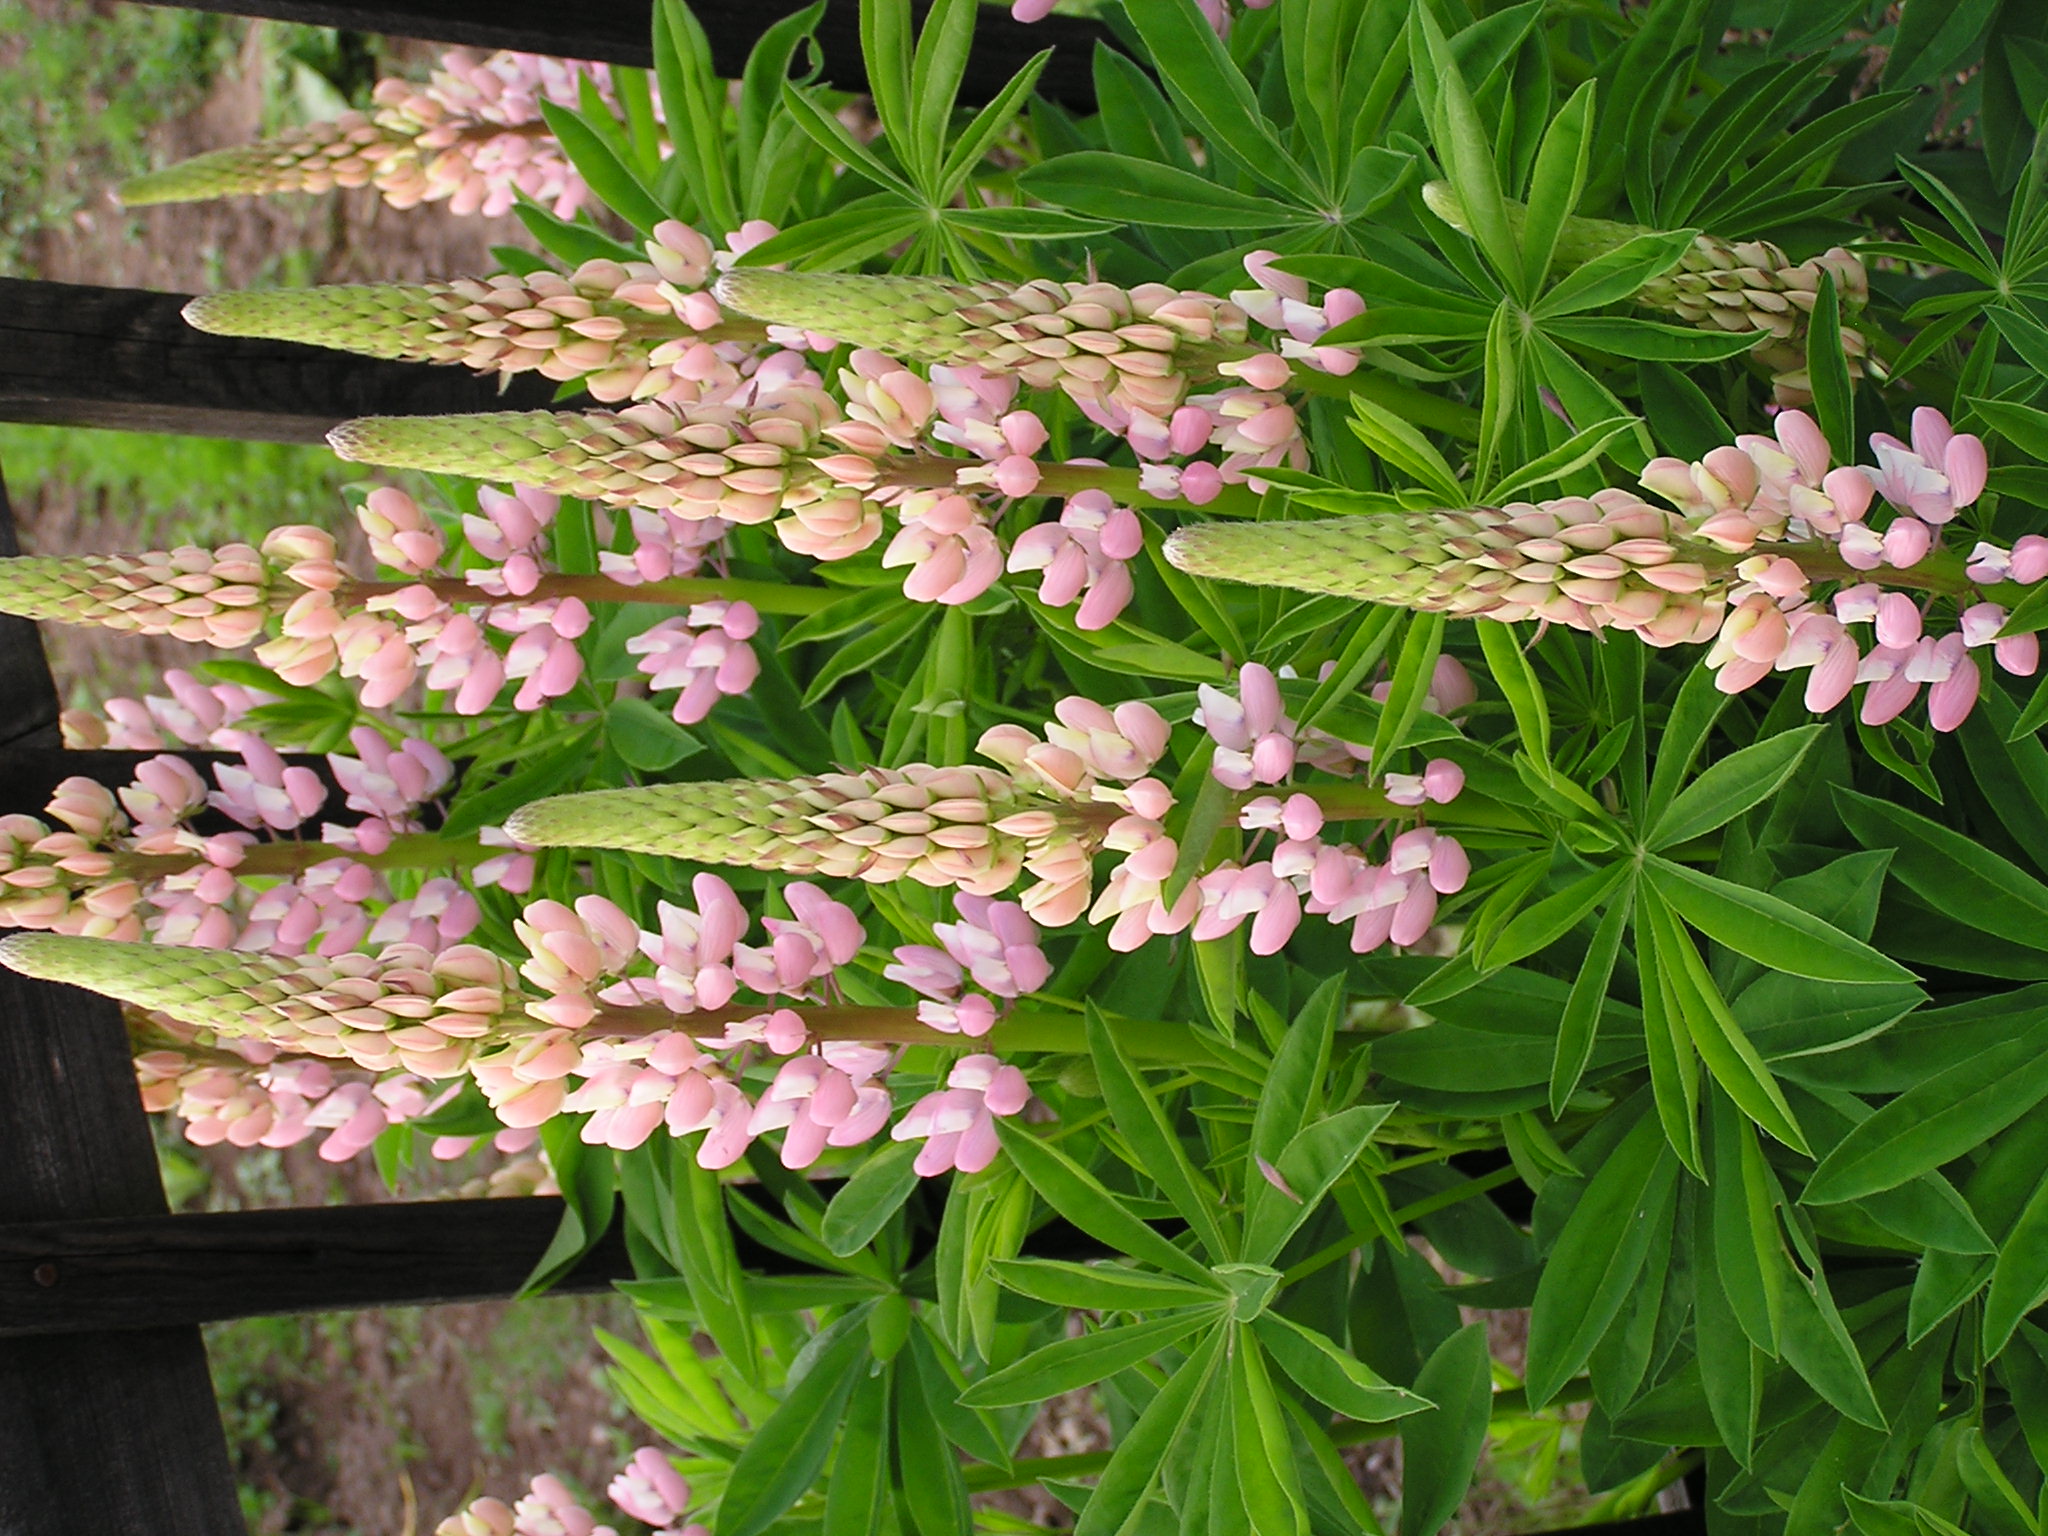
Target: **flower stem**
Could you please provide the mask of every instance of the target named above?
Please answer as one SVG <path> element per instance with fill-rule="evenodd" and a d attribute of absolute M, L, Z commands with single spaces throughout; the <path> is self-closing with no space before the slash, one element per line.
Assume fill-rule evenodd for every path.
<path fill-rule="evenodd" d="M 399 834 L 381 854 L 363 854 L 318 841 L 281 840 L 250 845 L 233 871 L 238 877 L 295 875 L 322 863 L 342 858 L 380 871 L 468 867 L 505 852 L 505 848 L 489 846 L 472 837 L 444 837 L 436 833 Z M 201 866 L 207 861 L 199 854 L 151 854 L 114 852 L 114 872 L 144 881 L 177 875 Z"/>

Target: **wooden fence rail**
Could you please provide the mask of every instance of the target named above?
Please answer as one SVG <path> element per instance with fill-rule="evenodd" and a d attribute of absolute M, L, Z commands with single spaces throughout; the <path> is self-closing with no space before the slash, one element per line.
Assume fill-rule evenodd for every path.
<path fill-rule="evenodd" d="M 567 5 L 555 0 L 369 0 L 145 0 L 150 3 L 410 37 L 491 49 L 512 49 L 643 67 L 651 66 L 652 0 L 604 0 L 601 4 Z M 1057 15 L 1029 27 L 1013 21 L 1004 11 L 985 6 L 960 92 L 963 101 L 980 105 L 995 96 L 1023 61 L 1048 46 L 1056 50 L 1037 86 L 1041 95 L 1082 112 L 1094 109 L 1092 54 L 1097 43 L 1116 46 L 1112 33 L 1097 23 Z M 808 0 L 692 0 L 691 8 L 707 34 L 714 64 L 724 78 L 738 78 L 755 39 L 776 21 L 803 9 Z M 830 0 L 817 32 L 825 80 L 847 91 L 863 91 L 867 83 L 859 45 L 858 0 Z M 929 0 L 918 0 L 920 16 Z"/>

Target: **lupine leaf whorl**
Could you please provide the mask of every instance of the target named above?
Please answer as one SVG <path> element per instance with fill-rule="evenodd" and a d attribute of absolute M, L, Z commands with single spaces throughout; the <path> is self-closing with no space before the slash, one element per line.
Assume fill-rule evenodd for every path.
<path fill-rule="evenodd" d="M 183 309 L 183 317 L 197 329 L 211 334 L 284 340 L 393 360 L 450 362 L 462 359 L 465 349 L 451 337 L 436 312 L 439 300 L 449 291 L 445 284 L 362 284 L 293 289 L 224 292 L 197 297 Z"/>
<path fill-rule="evenodd" d="M 27 976 L 81 987 L 182 1021 L 235 1034 L 248 1033 L 245 1017 L 252 1006 L 274 1002 L 290 994 L 296 962 L 277 956 L 36 932 L 16 934 L 0 941 L 0 964 Z"/>
<path fill-rule="evenodd" d="M 1669 312 L 1705 330 L 1754 331 L 1782 343 L 1802 334 L 1824 272 L 1834 278 L 1844 311 L 1854 312 L 1868 300 L 1868 280 L 1862 260 L 1846 249 L 1836 248 L 1802 262 L 1793 262 L 1783 250 L 1766 241 L 1736 241 L 1700 233 L 1671 270 L 1647 282 L 1634 296 L 1636 304 Z M 1561 269 L 1575 268 L 1651 231 L 1639 226 L 1574 216 L 1566 219 L 1557 239 L 1553 262 Z M 1447 182 L 1427 183 L 1423 198 L 1440 218 L 1469 234 L 1469 224 L 1460 200 Z M 1510 226 L 1519 229 L 1527 213 L 1520 204 L 1510 202 L 1505 206 Z M 1851 355 L 1861 355 L 1862 337 L 1845 328 L 1845 341 L 1854 336 Z"/>
<path fill-rule="evenodd" d="M 720 304 L 761 321 L 827 334 L 843 342 L 933 362 L 972 361 L 974 354 L 960 351 L 959 339 L 969 327 L 963 311 L 976 304 L 1000 298 L 1008 291 L 1002 284 L 966 284 L 925 277 L 775 271 L 762 268 L 736 268 L 721 278 L 715 291 Z"/>

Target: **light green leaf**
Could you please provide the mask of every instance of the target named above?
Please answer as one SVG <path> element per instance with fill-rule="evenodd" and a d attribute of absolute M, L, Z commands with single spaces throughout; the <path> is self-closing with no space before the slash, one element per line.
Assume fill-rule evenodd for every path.
<path fill-rule="evenodd" d="M 815 1341 L 809 1371 L 790 1386 L 780 1406 L 756 1429 L 732 1467 L 718 1511 L 720 1536 L 761 1536 L 813 1483 L 829 1458 L 840 1418 L 868 1359 L 867 1305 L 844 1316 Z"/>
<path fill-rule="evenodd" d="M 1775 735 L 1744 748 L 1713 764 L 1677 795 L 1666 811 L 1652 821 L 1645 839 L 1651 847 L 1662 850 L 1706 834 L 1772 796 L 1789 779 L 1826 726 L 1813 724 Z"/>
<path fill-rule="evenodd" d="M 1275 135 L 1262 112 L 1252 88 L 1208 22 L 1185 0 L 1167 0 L 1163 3 L 1133 5 L 1126 13 L 1143 40 L 1178 107 L 1200 134 L 1235 157 L 1253 175 L 1313 208 L 1320 204 L 1316 184 Z"/>
<path fill-rule="evenodd" d="M 1559 233 L 1580 200 L 1587 174 L 1596 81 L 1586 80 L 1572 95 L 1547 126 L 1531 177 L 1530 190 L 1521 236 L 1525 293 L 1537 293 L 1547 273 Z"/>
<path fill-rule="evenodd" d="M 1019 177 L 1020 189 L 1044 201 L 1121 223 L 1198 229 L 1275 230 L 1306 221 L 1307 215 L 1296 206 L 1229 188 L 1207 177 L 1171 166 L 1104 151 L 1082 151 L 1040 163 Z"/>
<path fill-rule="evenodd" d="M 1674 268 L 1691 247 L 1697 232 L 1692 230 L 1646 232 L 1570 271 L 1540 297 L 1533 310 L 1539 319 L 1548 320 L 1601 307 L 1633 297 L 1646 284 Z"/>
<path fill-rule="evenodd" d="M 1817 980 L 1866 984 L 1915 981 L 1913 973 L 1859 940 L 1806 911 L 1775 896 L 1658 858 L 1647 865 L 1652 885 L 1676 913 L 1713 940 L 1774 970 Z"/>
<path fill-rule="evenodd" d="M 1006 1287 L 1049 1304 L 1075 1310 L 1149 1312 L 1219 1303 L 1224 1293 L 1217 1286 L 1196 1286 L 1180 1280 L 1110 1264 L 1088 1264 L 1042 1259 L 993 1260 L 992 1271 Z"/>
<path fill-rule="evenodd" d="M 1540 1277 L 1530 1321 L 1527 1380 L 1531 1406 L 1546 1404 L 1581 1367 L 1621 1310 L 1650 1249 L 1653 1224 L 1668 1218 L 1679 1165 L 1666 1144 L 1657 1118 L 1643 1117 L 1594 1175 L 1565 1225 Z"/>
<path fill-rule="evenodd" d="M 1165 1464 L 1205 1397 L 1215 1374 L 1227 1328 L 1219 1327 L 1189 1353 L 1188 1358 L 1153 1398 L 1112 1457 L 1075 1526 L 1075 1536 L 1139 1536 L 1143 1506 L 1158 1483 Z"/>
<path fill-rule="evenodd" d="M 959 1399 L 964 1406 L 979 1408 L 995 1408 L 1038 1403 L 1049 1397 L 1091 1386 L 1154 1356 L 1203 1327 L 1216 1324 L 1228 1304 L 1220 1298 L 1206 1306 L 1056 1341 L 970 1386 Z"/>
<path fill-rule="evenodd" d="M 996 1123 L 1005 1150 L 1036 1191 L 1056 1212 L 1113 1249 L 1199 1285 L 1209 1284 L 1209 1270 L 1130 1213 L 1096 1178 L 1056 1147 L 1006 1120 Z"/>
<path fill-rule="evenodd" d="M 1435 1406 L 1428 1399 L 1388 1382 L 1325 1336 L 1270 1310 L 1253 1321 L 1252 1329 L 1273 1360 L 1308 1393 L 1331 1410 L 1361 1422 L 1384 1422 Z"/>
<path fill-rule="evenodd" d="M 1217 1262 L 1234 1254 L 1234 1220 L 1224 1215 L 1220 1196 L 1211 1182 L 1194 1167 L 1158 1101 L 1137 1072 L 1091 999 L 1086 1005 L 1086 1033 L 1099 1084 L 1117 1131 L 1131 1150 L 1133 1166 L 1159 1186 Z"/>
<path fill-rule="evenodd" d="M 1805 1204 L 1832 1204 L 1895 1187 L 1972 1150 L 2048 1097 L 2048 1018 L 2038 1018 L 2012 1037 L 1960 1060 L 1895 1097 L 1855 1127 L 1819 1162 L 1801 1198 Z"/>

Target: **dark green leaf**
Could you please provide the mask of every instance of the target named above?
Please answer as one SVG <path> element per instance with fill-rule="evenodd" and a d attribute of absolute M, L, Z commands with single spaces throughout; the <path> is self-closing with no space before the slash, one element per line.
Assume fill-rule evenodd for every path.
<path fill-rule="evenodd" d="M 760 1536 L 812 1485 L 830 1455 L 842 1413 L 868 1361 L 865 1308 L 841 1318 L 816 1340 L 809 1371 L 790 1386 L 781 1404 L 756 1430 L 733 1466 L 719 1507 L 719 1536 Z"/>
<path fill-rule="evenodd" d="M 1473 1323 L 1452 1334 L 1431 1355 L 1416 1380 L 1415 1391 L 1437 1406 L 1404 1419 L 1401 1426 L 1404 1475 L 1398 1536 L 1435 1536 L 1466 1499 L 1486 1439 L 1490 1415 L 1492 1388 L 1485 1324 Z"/>

